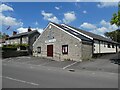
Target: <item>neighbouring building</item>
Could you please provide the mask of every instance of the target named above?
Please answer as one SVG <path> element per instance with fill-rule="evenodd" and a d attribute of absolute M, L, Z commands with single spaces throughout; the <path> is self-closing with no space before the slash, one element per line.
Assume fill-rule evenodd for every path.
<path fill-rule="evenodd" d="M 0 39 L 0 47 L 2 47 L 2 44 L 5 43 L 5 39 L 1 38 Z"/>
<path fill-rule="evenodd" d="M 45 57 L 54 59 L 55 60 L 71 60 L 78 61 L 86 59 L 90 59 L 94 54 L 107 53 L 116 53 L 117 51 L 117 42 L 115 42 L 107 38 L 103 37 L 99 35 L 94 34 L 80 29 L 75 28 L 71 26 L 69 26 L 65 24 L 58 24 L 50 22 L 47 26 L 42 33 L 34 43 L 33 46 L 33 56 Z"/>
<path fill-rule="evenodd" d="M 22 44 L 27 45 L 29 45 L 27 47 L 21 46 L 23 47 L 18 48 L 18 50 L 28 50 L 30 54 L 32 54 L 33 48 L 33 44 L 36 40 L 40 34 L 37 30 L 33 30 L 33 31 L 29 28 L 28 27 L 28 32 L 21 33 L 17 34 L 17 32 L 13 31 L 13 36 L 7 38 L 4 45 L 16 45 L 14 44 L 19 45 L 24 45 Z"/>
<path fill-rule="evenodd" d="M 0 32 L 0 47 L 4 46 L 3 45 L 4 42 L 5 44 L 5 38 L 9 36 L 7 35 L 2 36 L 4 35 Z"/>

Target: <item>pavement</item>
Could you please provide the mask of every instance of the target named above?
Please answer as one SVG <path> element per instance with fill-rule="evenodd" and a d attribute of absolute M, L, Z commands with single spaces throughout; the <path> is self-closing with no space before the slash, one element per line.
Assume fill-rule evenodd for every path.
<path fill-rule="evenodd" d="M 93 59 L 90 61 L 81 62 L 69 61 L 65 61 L 59 62 L 61 61 L 56 61 L 44 58 L 28 56 L 21 56 L 23 57 L 18 57 L 2 59 L 2 76 L 0 76 L 3 80 L 2 79 L 2 84 L 3 88 L 117 88 L 118 86 L 118 64 L 113 63 L 110 59 L 104 57 L 104 58 Z"/>

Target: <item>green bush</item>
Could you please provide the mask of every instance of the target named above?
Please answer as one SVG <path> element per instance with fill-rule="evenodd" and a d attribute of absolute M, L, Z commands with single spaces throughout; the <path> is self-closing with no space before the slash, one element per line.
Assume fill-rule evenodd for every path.
<path fill-rule="evenodd" d="M 30 45 L 26 44 L 19 44 L 18 47 L 23 46 L 24 47 L 28 47 Z"/>
<path fill-rule="evenodd" d="M 11 45 L 3 45 L 2 50 L 17 50 L 17 48 L 22 47 L 28 47 L 30 45 L 26 44 L 13 44 Z"/>

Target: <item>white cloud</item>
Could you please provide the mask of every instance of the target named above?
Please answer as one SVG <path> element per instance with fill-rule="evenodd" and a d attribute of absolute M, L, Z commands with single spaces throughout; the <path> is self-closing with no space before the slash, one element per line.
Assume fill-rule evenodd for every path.
<path fill-rule="evenodd" d="M 100 23 L 100 24 L 104 26 L 108 26 L 109 22 L 108 24 L 105 20 L 101 20 Z"/>
<path fill-rule="evenodd" d="M 7 26 L 22 26 L 23 24 L 23 23 L 19 21 L 15 18 L 8 16 L 4 16 L 1 12 L 0 16 L 0 20 L 2 23 L 2 25 Z"/>
<path fill-rule="evenodd" d="M 28 28 L 21 27 L 16 30 L 20 33 L 27 32 L 28 30 Z M 40 33 L 43 32 L 43 29 L 36 27 L 38 28 L 30 28 L 33 30 L 38 30 Z"/>
<path fill-rule="evenodd" d="M 25 28 L 21 27 L 16 30 L 20 33 L 27 32 L 28 30 L 28 28 Z"/>
<path fill-rule="evenodd" d="M 108 22 L 104 20 L 101 20 L 97 26 L 93 25 L 95 24 L 88 23 L 86 22 L 81 25 L 80 24 L 80 28 L 89 29 L 90 32 L 104 36 L 105 31 L 106 32 L 110 32 L 118 29 L 119 28 L 115 25 L 116 24 L 112 25 Z"/>
<path fill-rule="evenodd" d="M 63 22 L 67 24 L 75 20 L 76 20 L 76 16 L 74 11 L 72 11 L 70 12 L 64 13 L 64 15 Z"/>
<path fill-rule="evenodd" d="M 35 24 L 36 26 L 40 24 L 36 21 L 34 24 Z"/>
<path fill-rule="evenodd" d="M 117 29 L 118 28 L 115 24 L 111 25 L 110 22 L 106 22 L 105 20 L 101 20 L 100 22 L 100 26 L 101 25 L 109 29 L 109 31 L 112 31 Z"/>
<path fill-rule="evenodd" d="M 88 12 L 85 10 L 82 12 L 85 14 Z"/>
<path fill-rule="evenodd" d="M 82 24 L 81 23 L 80 28 L 90 29 L 93 29 L 98 28 L 94 25 L 86 22 Z"/>
<path fill-rule="evenodd" d="M 44 11 L 41 12 L 41 13 L 44 17 L 44 19 L 52 22 L 59 23 L 61 22 L 56 16 L 51 13 L 48 13 Z"/>
<path fill-rule="evenodd" d="M 105 27 L 101 27 L 99 28 L 98 28 L 95 30 L 101 33 L 105 33 L 108 29 Z"/>
<path fill-rule="evenodd" d="M 0 12 L 7 11 L 14 11 L 13 8 L 7 5 L 3 4 L 1 4 L 0 7 Z"/>
<path fill-rule="evenodd" d="M 23 23 L 15 18 L 10 16 L 6 16 L 1 12 L 8 11 L 6 12 L 13 11 L 15 10 L 11 7 L 7 5 L 3 4 L 1 4 L 0 7 L 0 22 L 3 22 L 1 23 L 0 24 L 0 25 L 5 26 L 16 26 L 16 27 L 24 25 L 23 24 Z"/>
<path fill-rule="evenodd" d="M 56 10 L 59 10 L 61 8 L 59 7 L 55 7 Z"/>
<path fill-rule="evenodd" d="M 118 2 L 98 2 L 100 3 L 96 5 L 100 8 L 107 7 L 117 7 L 118 6 Z"/>

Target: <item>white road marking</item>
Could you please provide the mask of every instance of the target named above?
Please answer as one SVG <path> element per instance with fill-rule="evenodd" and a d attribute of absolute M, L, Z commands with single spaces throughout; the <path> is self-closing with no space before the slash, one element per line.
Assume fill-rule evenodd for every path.
<path fill-rule="evenodd" d="M 15 79 L 10 77 L 0 76 L 1 77 L 11 80 L 19 82 L 28 84 L 38 86 L 39 84 L 31 82 L 28 82 L 23 80 Z"/>
<path fill-rule="evenodd" d="M 75 62 L 73 63 L 68 65 L 62 68 L 63 69 L 65 69 L 79 62 Z"/>

